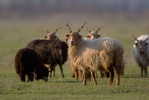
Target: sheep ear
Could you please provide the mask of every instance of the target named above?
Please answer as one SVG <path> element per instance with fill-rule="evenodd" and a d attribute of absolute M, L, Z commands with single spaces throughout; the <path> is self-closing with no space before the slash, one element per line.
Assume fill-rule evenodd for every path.
<path fill-rule="evenodd" d="M 100 36 L 101 35 L 97 35 L 98 39 Z"/>
<path fill-rule="evenodd" d="M 68 34 L 66 36 L 68 39 L 70 35 Z"/>
<path fill-rule="evenodd" d="M 83 36 L 80 35 L 77 37 L 81 38 Z"/>
<path fill-rule="evenodd" d="M 91 37 L 87 35 L 87 38 L 89 38 Z"/>
<path fill-rule="evenodd" d="M 145 40 L 145 43 L 148 39 L 147 37 Z"/>

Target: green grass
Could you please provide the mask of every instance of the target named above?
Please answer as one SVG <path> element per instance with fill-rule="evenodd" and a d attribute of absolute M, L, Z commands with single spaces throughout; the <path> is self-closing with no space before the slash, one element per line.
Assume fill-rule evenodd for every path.
<path fill-rule="evenodd" d="M 85 100 L 89 100 L 93 99 L 94 100 L 99 99 L 110 100 L 108 99 L 117 100 L 127 100 L 125 99 L 134 100 L 149 100 L 149 78 L 140 78 L 140 70 L 134 61 L 132 57 L 132 48 L 134 41 L 130 34 L 134 34 L 136 37 L 149 31 L 148 27 L 149 23 L 145 21 L 130 21 L 122 19 L 116 19 L 112 20 L 108 19 L 99 19 L 101 20 L 93 19 L 92 21 L 88 19 L 88 24 L 85 26 L 91 30 L 95 30 L 102 24 L 104 24 L 103 30 L 102 28 L 99 33 L 100 33 L 102 37 L 110 37 L 118 39 L 123 44 L 125 52 L 127 55 L 127 60 L 128 64 L 126 66 L 125 71 L 125 75 L 121 77 L 121 81 L 119 86 L 115 86 L 115 77 L 112 86 L 108 86 L 108 78 L 100 78 L 100 74 L 98 75 L 97 82 L 98 82 L 97 86 L 94 86 L 92 81 L 87 81 L 87 86 L 83 86 L 81 81 L 75 81 L 75 79 L 71 77 L 72 73 L 71 68 L 68 61 L 64 64 L 63 68 L 64 70 L 65 78 L 61 77 L 59 66 L 56 67 L 56 77 L 49 78 L 47 83 L 41 80 L 27 83 L 20 82 L 20 78 L 16 75 L 14 67 L 14 57 L 17 51 L 21 48 L 26 46 L 28 42 L 36 38 L 40 38 L 45 37 L 46 33 L 43 29 L 45 27 L 51 31 L 53 31 L 60 26 L 63 26 L 57 33 L 60 39 L 65 40 L 65 35 L 69 32 L 63 21 L 58 22 L 59 20 L 53 24 L 48 24 L 51 22 L 42 22 L 37 20 L 35 21 L 22 21 L 18 24 L 14 23 L 14 26 L 11 22 L 4 25 L 0 24 L 0 47 L 1 45 L 0 52 L 0 100 L 40 100 L 58 100 L 56 99 L 67 100 L 78 99 Z M 77 30 L 80 26 L 86 19 L 81 20 L 83 21 L 73 21 L 69 20 L 70 25 L 73 31 Z M 86 37 L 87 32 L 82 28 L 81 34 Z M 36 23 L 36 25 L 33 24 Z M 26 23 L 24 24 L 21 23 Z"/>

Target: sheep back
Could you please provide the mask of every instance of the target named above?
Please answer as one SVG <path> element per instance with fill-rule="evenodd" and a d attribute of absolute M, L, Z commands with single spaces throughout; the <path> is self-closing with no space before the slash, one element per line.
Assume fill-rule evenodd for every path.
<path fill-rule="evenodd" d="M 40 77 L 40 79 L 44 77 L 46 73 L 47 75 L 48 73 L 48 69 L 45 69 L 45 67 L 43 63 L 42 59 L 39 54 L 38 54 L 33 50 L 29 48 L 21 48 L 23 49 L 19 49 L 15 56 L 15 68 L 17 75 L 18 73 L 22 81 L 24 81 L 26 80 L 22 78 L 26 76 L 25 75 L 26 73 L 29 77 L 31 75 L 29 75 L 30 73 L 34 73 L 38 76 L 36 77 Z M 20 75 L 22 74 L 24 73 L 24 75 Z"/>
<path fill-rule="evenodd" d="M 64 64 L 67 60 L 67 55 L 68 57 L 67 50 L 68 46 L 65 42 L 61 41 L 56 42 L 58 41 L 46 40 L 34 40 L 30 42 L 29 42 L 27 46 L 29 48 L 31 48 L 35 50 L 42 58 L 45 64 L 53 64 L 51 63 L 57 64 L 58 62 L 58 65 L 61 61 L 58 54 L 59 50 L 60 49 L 62 50 L 61 54 L 62 58 L 62 64 Z M 57 49 L 58 47 L 59 49 Z"/>
<path fill-rule="evenodd" d="M 109 69 L 109 67 L 113 65 L 118 67 L 117 69 L 121 70 L 122 63 L 123 59 L 123 47 L 121 43 L 117 40 L 109 38 L 100 38 L 102 39 L 92 40 L 84 40 L 83 38 L 80 44 L 77 48 L 73 49 L 74 48 L 69 48 L 69 56 L 71 60 L 72 58 L 75 63 L 75 66 L 84 66 L 88 67 L 93 70 L 97 70 L 104 71 L 108 69 Z M 92 67 L 93 66 L 95 67 Z M 103 66 L 105 67 L 102 67 Z"/>

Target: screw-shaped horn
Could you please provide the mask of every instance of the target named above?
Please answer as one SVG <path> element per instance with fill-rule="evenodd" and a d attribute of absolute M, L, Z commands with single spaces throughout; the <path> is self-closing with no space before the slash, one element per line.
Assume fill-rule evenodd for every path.
<path fill-rule="evenodd" d="M 45 28 L 44 30 L 47 32 L 48 35 L 49 31 Z"/>
<path fill-rule="evenodd" d="M 66 25 L 69 29 L 70 33 L 72 32 L 70 27 L 67 22 L 68 21 L 65 21 Z"/>
<path fill-rule="evenodd" d="M 60 27 L 56 29 L 54 33 L 55 34 L 58 30 L 58 29 L 62 28 Z"/>
<path fill-rule="evenodd" d="M 140 40 L 136 40 L 138 39 L 131 34 L 133 38 L 137 41 L 138 41 Z"/>
<path fill-rule="evenodd" d="M 84 29 L 90 33 L 91 31 L 87 28 L 84 27 Z"/>
<path fill-rule="evenodd" d="M 102 25 L 97 29 L 96 33 L 101 29 L 104 25 Z"/>
<path fill-rule="evenodd" d="M 77 33 L 79 33 L 83 27 L 84 27 L 87 22 L 86 22 L 78 29 Z"/>

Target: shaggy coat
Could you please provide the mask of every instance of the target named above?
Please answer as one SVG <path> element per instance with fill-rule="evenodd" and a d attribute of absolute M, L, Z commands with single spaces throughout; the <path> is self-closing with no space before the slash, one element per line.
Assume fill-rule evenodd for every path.
<path fill-rule="evenodd" d="M 26 74 L 28 78 L 28 82 L 30 81 L 34 81 L 34 76 L 36 80 L 42 79 L 46 81 L 48 80 L 48 75 L 49 71 L 48 70 L 44 65 L 42 59 L 39 54 L 37 54 L 34 50 L 27 48 L 23 48 L 17 51 L 19 52 L 16 53 L 15 60 L 15 68 L 16 72 L 19 76 L 21 81 L 24 82 L 25 82 L 25 76 Z M 34 75 L 35 72 L 35 77 Z"/>
<path fill-rule="evenodd" d="M 104 38 L 93 40 L 87 40 L 82 38 L 82 36 L 77 33 L 73 32 L 66 36 L 70 38 L 68 40 L 69 46 L 69 52 L 68 50 L 69 57 L 72 61 L 73 60 L 75 66 L 82 67 L 78 69 L 82 69 L 89 68 L 91 72 L 91 74 L 94 75 L 94 72 L 98 70 L 101 71 L 106 71 L 110 73 L 109 85 L 111 85 L 113 81 L 114 73 L 114 68 L 116 71 L 116 78 L 117 80 L 116 85 L 119 85 L 120 81 L 120 75 L 123 74 L 123 68 L 122 70 L 123 62 L 123 47 L 121 43 L 117 40 L 109 38 Z M 94 76 L 93 76 L 94 84 L 96 85 L 97 83 Z M 86 85 L 86 81 L 85 79 L 83 84 Z"/>
<path fill-rule="evenodd" d="M 54 77 L 55 75 L 55 68 L 57 64 L 60 66 L 61 73 L 62 77 L 64 77 L 62 65 L 67 61 L 68 54 L 67 53 L 68 45 L 66 44 L 67 43 L 59 40 L 52 41 L 54 40 L 40 40 L 36 39 L 38 40 L 34 40 L 28 43 L 27 47 L 35 50 L 42 58 L 44 62 L 44 64 L 45 64 L 49 65 L 50 73 L 50 78 L 52 74 L 52 71 L 54 71 Z"/>
<path fill-rule="evenodd" d="M 134 39 L 136 40 L 133 47 L 133 56 L 137 64 L 138 64 L 141 69 L 141 77 L 143 77 L 143 72 L 144 74 L 144 76 L 147 77 L 147 66 L 149 66 L 149 35 L 142 35 L 139 37 Z"/>

